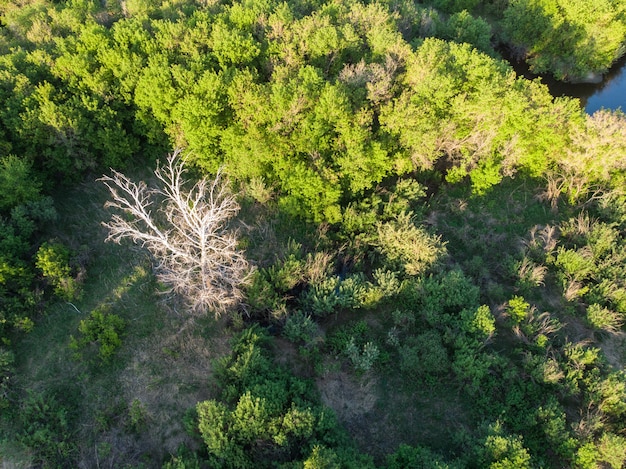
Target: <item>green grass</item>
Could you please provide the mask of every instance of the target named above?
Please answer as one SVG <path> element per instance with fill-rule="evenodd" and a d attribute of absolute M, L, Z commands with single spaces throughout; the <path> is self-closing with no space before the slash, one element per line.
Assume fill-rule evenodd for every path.
<path fill-rule="evenodd" d="M 443 455 L 449 460 L 462 456 L 463 451 L 462 438 L 463 434 L 475 432 L 477 423 L 470 412 L 471 404 L 459 390 L 458 385 L 444 377 L 430 383 L 423 382 L 413 386 L 407 386 L 406 379 L 397 369 L 380 381 L 379 388 L 380 396 L 376 410 L 376 414 L 382 424 L 378 434 L 384 435 L 387 444 L 385 448 L 387 453 L 395 451 L 400 443 L 426 446 Z"/>
<path fill-rule="evenodd" d="M 187 315 L 183 304 L 175 298 L 158 295 L 159 286 L 153 275 L 150 258 L 134 245 L 105 243 L 106 231 L 100 224 L 109 216 L 103 206 L 107 195 L 100 183 L 89 183 L 56 198 L 60 221 L 46 234 L 67 245 L 76 253 L 80 253 L 80 269 L 84 278 L 81 297 L 71 302 L 50 302 L 33 331 L 17 343 L 15 388 L 22 400 L 31 392 L 53 396 L 67 409 L 71 419 L 71 437 L 77 446 L 73 461 L 86 467 L 146 464 L 150 468 L 158 465 L 181 444 L 194 444 L 183 428 L 184 413 L 199 401 L 211 397 L 211 363 L 228 350 L 228 334 L 223 324 L 209 318 L 195 322 Z M 100 362 L 93 351 L 86 350 L 81 360 L 69 349 L 70 336 L 77 336 L 79 322 L 95 309 L 105 306 L 126 321 L 121 346 L 107 365 Z M 10 438 L 1 446 L 12 464 L 27 460 L 28 453 Z M 137 408 L 142 410 L 142 425 L 136 422 Z"/>
<path fill-rule="evenodd" d="M 88 467 L 157 466 L 182 443 L 193 447 L 197 443 L 184 432 L 185 413 L 198 402 L 215 397 L 215 383 L 212 379 L 212 362 L 229 351 L 230 330 L 210 317 L 190 319 L 182 301 L 156 293 L 162 289 L 153 275 L 150 256 L 134 245 L 105 243 L 106 229 L 100 223 L 109 217 L 103 207 L 108 194 L 99 183 L 89 183 L 56 198 L 61 220 L 46 234 L 70 247 L 78 255 L 82 281 L 82 297 L 70 303 L 59 301 L 48 304 L 36 327 L 17 344 L 15 389 L 23 402 L 30 393 L 52 396 L 68 411 L 71 439 L 76 445 L 72 463 Z M 385 360 L 368 373 L 356 373 L 342 354 L 322 347 L 321 354 L 309 363 L 294 350 L 279 357 L 296 372 L 309 376 L 317 374 L 316 382 L 325 403 L 332 406 L 363 452 L 371 454 L 380 463 L 402 443 L 427 446 L 450 460 L 460 457 L 482 432 L 476 405 L 448 372 L 422 382 L 402 375 L 396 349 L 385 341 L 393 322 L 390 315 L 397 305 L 385 301 L 366 309 L 332 314 L 321 323 L 327 339 L 341 329 L 363 320 L 368 326 L 364 340 L 375 342 Z M 504 253 L 516 254 L 532 226 L 559 222 L 569 213 L 565 210 L 555 214 L 535 198 L 535 187 L 529 182 L 506 181 L 484 196 L 472 197 L 465 186 L 447 187 L 433 199 L 429 218 L 432 230 L 448 242 L 450 264 L 459 264 L 483 290 L 482 300 L 493 305 L 509 299 L 515 290 Z M 296 222 L 265 206 L 244 203 L 242 221 L 251 228 L 244 233 L 250 258 L 261 266 L 271 265 L 287 248 L 290 239 L 301 243 L 305 252 L 330 242 L 306 223 Z M 68 346 L 71 335 L 78 335 L 78 325 L 92 310 L 103 307 L 127 321 L 121 345 L 110 364 L 101 364 L 92 349 L 77 360 Z M 3 430 L 10 437 L 0 443 L 4 459 L 17 467 L 32 467 L 31 454 L 17 442 L 17 428 Z M 499 338 L 490 346 L 500 353 L 515 355 L 515 341 L 509 333 L 499 329 Z M 624 360 L 624 341 L 614 340 L 615 360 Z M 490 285 L 501 285 L 499 296 L 489 290 Z M 536 297 L 551 292 L 547 286 Z"/>
<path fill-rule="evenodd" d="M 447 246 L 451 261 L 461 266 L 465 273 L 469 274 L 482 289 L 483 301 L 492 304 L 499 304 L 515 293 L 512 264 L 522 259 L 523 240 L 527 239 L 533 227 L 540 227 L 567 219 L 573 208 L 562 205 L 557 212 L 553 212 L 547 204 L 538 199 L 542 187 L 535 181 L 520 179 L 506 179 L 482 196 L 473 195 L 468 185 L 446 186 L 433 198 L 428 218 L 431 222 L 433 231 L 441 235 Z"/>

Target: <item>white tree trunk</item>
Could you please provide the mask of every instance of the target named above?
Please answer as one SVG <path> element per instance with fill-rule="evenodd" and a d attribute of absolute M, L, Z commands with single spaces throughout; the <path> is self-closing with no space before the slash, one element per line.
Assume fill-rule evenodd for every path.
<path fill-rule="evenodd" d="M 108 240 L 118 242 L 127 237 L 149 250 L 156 262 L 155 268 L 158 278 L 175 292 L 185 297 L 194 312 L 212 311 L 218 316 L 236 306 L 242 299 L 242 287 L 249 279 L 250 267 L 242 252 L 238 248 L 237 232 L 229 227 L 229 221 L 239 212 L 239 205 L 219 172 L 214 180 L 202 179 L 187 189 L 189 183 L 185 178 L 185 165 L 178 149 L 167 160 L 165 166 L 156 168 L 155 173 L 160 183 L 158 188 L 150 188 L 143 182 L 135 183 L 121 173 L 113 171 L 113 176 L 104 176 L 100 179 L 109 189 L 112 199 L 105 205 L 122 213 L 114 213 L 109 222 L 104 224 L 109 230 Z"/>

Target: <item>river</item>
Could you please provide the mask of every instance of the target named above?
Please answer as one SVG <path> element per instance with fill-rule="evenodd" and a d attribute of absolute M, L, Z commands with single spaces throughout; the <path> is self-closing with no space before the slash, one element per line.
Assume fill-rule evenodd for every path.
<path fill-rule="evenodd" d="M 591 114 L 601 108 L 616 109 L 620 109 L 626 113 L 626 55 L 617 62 L 605 76 L 600 84 L 571 84 L 559 82 L 555 80 L 550 76 L 541 76 L 542 82 L 548 86 L 553 96 L 567 96 L 579 98 L 587 113 Z M 537 78 L 538 76 L 529 72 L 526 64 L 517 62 L 512 64 L 516 71 L 520 74 L 528 78 Z"/>

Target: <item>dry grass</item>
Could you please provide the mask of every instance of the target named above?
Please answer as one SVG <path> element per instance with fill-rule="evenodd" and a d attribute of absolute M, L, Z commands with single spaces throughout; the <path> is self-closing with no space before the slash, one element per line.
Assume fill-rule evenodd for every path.
<path fill-rule="evenodd" d="M 584 293 L 583 286 L 581 283 L 575 280 L 569 280 L 564 290 L 563 295 L 566 301 L 571 302 L 575 300 L 582 295 L 580 293 Z"/>
<path fill-rule="evenodd" d="M 518 267 L 518 278 L 522 281 L 533 286 L 539 286 L 544 285 L 545 277 L 548 271 L 547 267 L 544 265 L 538 265 L 526 256 L 525 255 Z"/>
<path fill-rule="evenodd" d="M 355 377 L 353 373 L 340 370 L 328 373 L 315 381 L 320 392 L 323 403 L 334 410 L 339 418 L 353 434 L 356 431 L 368 413 L 373 410 L 378 399 L 376 379 L 371 375 L 359 378 Z"/>
<path fill-rule="evenodd" d="M 626 361 L 626 332 L 622 331 L 619 331 L 602 338 L 602 339 L 598 344 L 601 349 L 602 350 L 607 361 L 611 366 L 618 370 L 624 370 Z"/>

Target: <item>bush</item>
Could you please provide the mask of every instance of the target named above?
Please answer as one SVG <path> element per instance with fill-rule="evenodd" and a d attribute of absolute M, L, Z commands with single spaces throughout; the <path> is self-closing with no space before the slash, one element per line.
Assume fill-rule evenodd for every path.
<path fill-rule="evenodd" d="M 404 213 L 399 215 L 395 221 L 378 224 L 378 236 L 375 246 L 384 259 L 384 266 L 388 269 L 394 271 L 402 271 L 409 275 L 417 275 L 422 274 L 434 266 L 446 253 L 445 244 L 440 237 L 431 235 L 424 229 L 416 225 L 411 213 Z"/>
<path fill-rule="evenodd" d="M 460 43 L 465 42 L 470 44 L 480 51 L 487 53 L 493 53 L 493 48 L 491 45 L 491 36 L 492 34 L 490 24 L 481 18 L 475 18 L 465 10 L 451 15 L 444 28 L 444 38 L 452 40 Z M 502 178 L 500 177 L 497 182 Z"/>
<path fill-rule="evenodd" d="M 127 425 L 130 430 L 136 433 L 141 433 L 145 429 L 147 425 L 148 415 L 147 411 L 144 405 L 141 401 L 137 399 L 133 399 L 128 409 L 128 420 Z"/>
<path fill-rule="evenodd" d="M 70 257 L 70 250 L 62 244 L 57 242 L 42 244 L 36 254 L 36 265 L 42 272 L 44 277 L 54 288 L 55 293 L 63 299 L 70 301 L 78 297 L 80 293 L 78 282 L 71 276 Z"/>
<path fill-rule="evenodd" d="M 37 200 L 40 196 L 41 184 L 37 179 L 33 177 L 32 165 L 26 160 L 12 155 L 9 155 L 4 157 L 0 158 L 0 211 L 7 211 L 21 204 Z"/>
<path fill-rule="evenodd" d="M 300 297 L 301 306 L 306 310 L 310 310 L 317 316 L 323 317 L 335 312 L 339 309 L 352 308 L 359 308 L 371 305 L 371 297 L 376 298 L 375 292 L 375 288 L 371 283 L 367 281 L 362 273 L 358 273 L 342 279 L 338 276 L 330 277 L 318 283 L 311 286 L 309 290 Z"/>
<path fill-rule="evenodd" d="M 489 369 L 494 360 L 493 356 L 487 354 L 483 352 L 475 350 L 471 344 L 460 343 L 454 354 L 454 358 L 452 364 L 452 369 L 460 383 L 467 388 L 470 394 L 478 392 L 481 386 L 481 382 L 488 374 Z"/>
<path fill-rule="evenodd" d="M 181 445 L 177 451 L 176 455 L 172 455 L 168 461 L 166 461 L 162 467 L 162 469 L 201 469 L 201 464 L 197 454 L 186 447 Z"/>
<path fill-rule="evenodd" d="M 610 433 L 604 433 L 598 441 L 594 442 L 588 442 L 579 448 L 573 460 L 575 469 L 595 469 L 599 467 L 609 467 L 613 469 L 621 469 L 626 461 L 626 440 L 624 437 Z"/>
<path fill-rule="evenodd" d="M 278 310 L 284 307 L 286 303 L 285 298 L 277 292 L 271 283 L 268 279 L 264 269 L 260 269 L 253 272 L 250 283 L 246 289 L 246 295 L 247 301 L 253 311 L 266 312 Z"/>
<path fill-rule="evenodd" d="M 368 324 L 363 319 L 352 324 L 341 326 L 327 336 L 326 343 L 330 351 L 337 355 L 343 354 L 350 342 L 354 340 L 357 346 L 362 347 L 370 338 L 370 330 Z"/>
<path fill-rule="evenodd" d="M 489 307 L 485 305 L 482 305 L 475 310 L 469 309 L 464 310 L 461 312 L 461 316 L 463 323 L 463 330 L 475 336 L 478 341 L 483 342 L 493 336 L 496 330 L 495 323 L 495 319 Z"/>
<path fill-rule="evenodd" d="M 614 469 L 623 468 L 626 461 L 626 439 L 622 436 L 609 433 L 603 434 L 598 443 L 598 447 L 600 455 L 599 460 L 607 464 Z"/>
<path fill-rule="evenodd" d="M 461 311 L 465 309 L 479 308 L 479 288 L 472 283 L 461 270 L 453 270 L 442 275 L 427 278 L 421 283 L 422 309 L 425 318 L 432 327 L 448 327 L 457 325 Z"/>
<path fill-rule="evenodd" d="M 80 357 L 83 350 L 89 346 L 95 346 L 97 349 L 97 355 L 101 363 L 105 364 L 110 362 L 114 354 L 121 345 L 121 336 L 126 326 L 126 322 L 121 318 L 115 314 L 109 313 L 105 307 L 93 310 L 87 319 L 81 320 L 78 329 L 81 335 L 78 339 L 71 336 L 70 341 L 70 348 L 76 352 L 77 357 Z"/>
<path fill-rule="evenodd" d="M 310 461 L 312 448 L 317 444 L 333 451 L 344 438 L 332 414 L 318 404 L 316 395 L 311 392 L 311 383 L 292 376 L 284 369 L 276 365 L 263 345 L 267 337 L 261 329 L 256 326 L 244 331 L 235 341 L 231 355 L 222 360 L 216 369 L 216 376 L 222 389 L 220 399 L 197 403 L 198 428 L 208 451 L 210 467 L 238 468 L 255 467 L 273 467 L 291 462 L 293 464 L 306 458 Z"/>
<path fill-rule="evenodd" d="M 292 342 L 308 344 L 312 342 L 316 336 L 320 333 L 317 324 L 312 320 L 310 316 L 302 312 L 298 311 L 287 318 L 282 332 L 283 336 Z"/>
<path fill-rule="evenodd" d="M 576 281 L 584 280 L 593 274 L 597 268 L 594 262 L 593 256 L 593 252 L 587 247 L 576 250 L 560 248 L 559 246 L 555 263 L 560 272 L 562 277 Z"/>
<path fill-rule="evenodd" d="M 422 468 L 435 469 L 453 469 L 462 466 L 455 464 L 450 464 L 445 462 L 444 458 L 425 447 L 418 446 L 414 447 L 405 444 L 401 444 L 395 452 L 387 457 L 387 469 L 418 469 Z"/>
<path fill-rule="evenodd" d="M 407 341 L 407 344 L 400 347 L 400 369 L 407 379 L 411 378 L 416 379 L 428 377 L 444 375 L 450 371 L 450 361 L 447 350 L 444 345 L 440 333 L 434 330 L 423 333 Z"/>
<path fill-rule="evenodd" d="M 599 330 L 603 330 L 609 332 L 617 332 L 623 323 L 623 319 L 620 314 L 603 307 L 600 305 L 595 303 L 587 306 L 586 317 L 587 321 L 592 328 Z"/>
<path fill-rule="evenodd" d="M 314 446 L 308 458 L 304 462 L 304 469 L 341 469 L 340 461 L 336 453 L 331 449 L 321 446 Z"/>
<path fill-rule="evenodd" d="M 524 321 L 528 316 L 531 308 L 530 304 L 526 302 L 524 298 L 519 296 L 515 296 L 509 300 L 506 309 L 507 313 L 514 324 L 518 324 Z"/>
<path fill-rule="evenodd" d="M 531 469 L 531 458 L 529 452 L 523 445 L 522 437 L 517 436 L 507 435 L 499 422 L 490 427 L 489 434 L 485 441 L 481 456 L 482 462 L 481 467 L 492 469 Z"/>
<path fill-rule="evenodd" d="M 0 411 L 9 407 L 10 404 L 8 398 L 10 381 L 13 370 L 13 366 L 15 359 L 14 353 L 0 346 Z"/>
<path fill-rule="evenodd" d="M 366 342 L 362 347 L 358 348 L 353 336 L 346 346 L 344 352 L 350 360 L 355 369 L 359 372 L 366 372 L 371 369 L 378 358 L 380 353 L 377 345 L 371 342 Z"/>
<path fill-rule="evenodd" d="M 44 467 L 74 467 L 73 460 L 77 452 L 70 424 L 70 416 L 66 408 L 61 405 L 54 396 L 31 393 L 22 403 L 18 413 L 21 428 L 18 438 L 21 443 L 32 450 L 36 456 L 36 461 Z"/>

